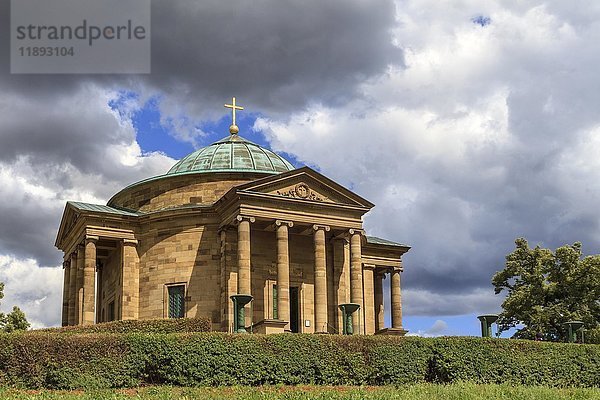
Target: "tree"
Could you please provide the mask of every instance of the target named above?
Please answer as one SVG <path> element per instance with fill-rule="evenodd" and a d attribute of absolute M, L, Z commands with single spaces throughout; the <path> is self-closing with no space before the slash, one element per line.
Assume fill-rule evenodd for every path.
<path fill-rule="evenodd" d="M 514 328 L 519 328 L 513 337 L 532 339 L 539 333 L 546 340 L 558 341 L 564 338 L 566 332 L 562 323 L 571 320 L 582 320 L 587 330 L 600 327 L 600 255 L 582 257 L 582 246 L 579 242 L 558 248 L 555 252 L 537 246 L 532 250 L 525 239 L 520 238 L 515 241 L 516 249 L 506 257 L 505 268 L 494 275 L 492 279 L 496 295 L 506 291 L 506 297 L 502 305 L 503 310 L 498 319 L 499 332 Z"/>
<path fill-rule="evenodd" d="M 10 332 L 22 330 L 27 330 L 30 326 L 29 322 L 26 319 L 24 312 L 20 310 L 20 308 L 14 305 L 11 313 L 7 314 L 0 313 L 0 331 L 6 332 Z M 0 282 L 0 299 L 4 298 L 4 284 Z"/>

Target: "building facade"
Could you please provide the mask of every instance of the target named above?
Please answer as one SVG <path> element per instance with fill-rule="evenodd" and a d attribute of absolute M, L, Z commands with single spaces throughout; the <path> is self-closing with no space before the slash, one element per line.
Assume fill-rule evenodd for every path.
<path fill-rule="evenodd" d="M 183 158 L 165 174 L 130 185 L 112 197 L 106 205 L 67 202 L 55 245 L 64 252 L 63 325 L 90 324 L 115 320 L 193 317 L 209 318 L 215 331 L 233 331 L 234 311 L 233 294 L 249 294 L 253 299 L 245 308 L 244 326 L 258 333 L 291 332 L 341 333 L 343 329 L 341 304 L 354 303 L 360 306 L 352 320 L 353 332 L 367 334 L 384 333 L 403 334 L 401 291 L 402 255 L 409 250 L 408 246 L 365 235 L 362 217 L 375 205 L 308 167 L 295 168 L 282 157 L 239 136 L 237 127 L 232 125 L 229 136 Z M 391 304 L 391 327 L 385 324 L 384 303 Z M 384 301 L 384 293 L 389 294 L 389 301 Z M 384 291 L 384 283 L 391 286 Z"/>

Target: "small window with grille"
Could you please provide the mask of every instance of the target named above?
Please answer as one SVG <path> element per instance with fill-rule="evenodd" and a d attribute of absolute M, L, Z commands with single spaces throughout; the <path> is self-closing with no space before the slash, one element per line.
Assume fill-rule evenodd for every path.
<path fill-rule="evenodd" d="M 168 318 L 185 318 L 185 285 L 177 285 L 173 286 L 168 286 Z"/>

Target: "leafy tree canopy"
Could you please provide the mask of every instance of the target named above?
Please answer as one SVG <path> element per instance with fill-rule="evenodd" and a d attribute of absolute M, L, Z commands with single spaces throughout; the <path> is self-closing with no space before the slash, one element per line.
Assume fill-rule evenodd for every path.
<path fill-rule="evenodd" d="M 22 330 L 27 330 L 30 326 L 29 322 L 26 319 L 24 312 L 20 310 L 18 306 L 14 306 L 11 313 L 6 314 L 0 313 L 0 331 L 6 332 L 10 332 Z M 4 284 L 0 281 L 0 299 L 4 298 Z"/>
<path fill-rule="evenodd" d="M 492 279 L 496 294 L 506 292 L 506 297 L 502 305 L 503 310 L 498 321 L 499 332 L 516 327 L 517 331 L 513 337 L 531 339 L 540 333 L 545 340 L 562 340 L 567 333 L 562 323 L 572 320 L 584 321 L 586 329 L 598 328 L 600 324 L 600 255 L 582 257 L 582 245 L 578 242 L 558 248 L 555 252 L 537 246 L 532 249 L 524 238 L 520 238 L 515 241 L 516 249 L 506 257 L 505 269 L 496 273 Z"/>

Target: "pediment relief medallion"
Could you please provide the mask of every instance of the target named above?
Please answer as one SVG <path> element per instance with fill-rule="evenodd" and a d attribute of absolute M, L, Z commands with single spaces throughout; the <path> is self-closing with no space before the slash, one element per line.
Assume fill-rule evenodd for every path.
<path fill-rule="evenodd" d="M 293 186 L 282 189 L 276 191 L 275 194 L 286 197 L 308 200 L 321 202 L 329 200 L 309 187 L 309 185 L 305 183 L 300 183 Z"/>

